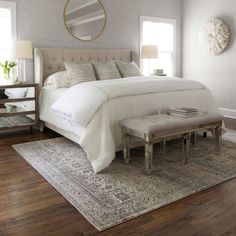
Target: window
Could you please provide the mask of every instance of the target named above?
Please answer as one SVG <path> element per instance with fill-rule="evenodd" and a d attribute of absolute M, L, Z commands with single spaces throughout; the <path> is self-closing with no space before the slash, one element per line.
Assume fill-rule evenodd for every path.
<path fill-rule="evenodd" d="M 175 76 L 175 59 L 176 55 L 175 51 L 176 29 L 176 21 L 169 19 L 164 19 L 153 17 L 141 17 L 141 45 L 157 45 L 158 49 L 158 59 L 151 59 L 150 61 L 147 59 L 143 59 L 141 64 L 144 75 L 148 75 L 150 67 L 152 73 L 156 69 L 163 69 L 165 74 L 169 76 Z"/>
<path fill-rule="evenodd" d="M 11 55 L 11 51 L 12 41 L 17 38 L 16 37 L 16 3 L 12 2 L 0 1 L 0 36 L 1 34 L 0 41 L 0 62 L 10 59 Z M 0 72 L 0 81 L 2 77 L 2 69 Z"/>

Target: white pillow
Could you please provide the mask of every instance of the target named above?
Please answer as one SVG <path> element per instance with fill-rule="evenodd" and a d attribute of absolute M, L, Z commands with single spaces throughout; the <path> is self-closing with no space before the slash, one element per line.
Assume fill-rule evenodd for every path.
<path fill-rule="evenodd" d="M 55 91 L 56 90 L 54 86 L 51 84 L 47 84 L 49 85 L 44 85 L 42 89 L 44 90 L 51 91 Z M 63 88 L 66 89 L 68 88 Z M 61 89 L 63 89 L 62 87 Z"/>
<path fill-rule="evenodd" d="M 60 71 L 62 72 L 57 72 L 51 75 L 45 80 L 44 85 L 53 85 L 55 89 L 59 88 L 68 87 L 70 86 L 70 83 L 68 78 L 67 73 L 66 71 Z"/>

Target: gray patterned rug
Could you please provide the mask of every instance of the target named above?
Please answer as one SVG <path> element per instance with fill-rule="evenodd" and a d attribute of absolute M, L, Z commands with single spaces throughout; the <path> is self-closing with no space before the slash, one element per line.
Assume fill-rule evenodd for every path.
<path fill-rule="evenodd" d="M 214 153 L 214 146 L 211 139 L 199 139 L 198 144 L 191 149 L 191 159 L 189 165 L 184 165 L 181 161 L 181 142 L 179 141 L 168 143 L 168 152 L 165 159 L 158 157 L 155 158 L 155 168 L 154 173 L 150 176 L 145 175 L 144 170 L 144 166 L 143 149 L 138 149 L 132 152 L 132 160 L 130 165 L 125 165 L 120 154 L 110 167 L 102 173 L 98 174 L 94 174 L 83 150 L 76 144 L 64 138 L 57 138 L 48 140 L 16 145 L 14 147 L 17 152 L 27 161 L 91 223 L 100 231 L 111 227 L 186 197 L 200 191 L 236 177 L 236 143 L 228 141 L 223 141 L 222 153 L 220 156 Z M 228 135 L 229 140 L 236 139 L 235 135 Z"/>

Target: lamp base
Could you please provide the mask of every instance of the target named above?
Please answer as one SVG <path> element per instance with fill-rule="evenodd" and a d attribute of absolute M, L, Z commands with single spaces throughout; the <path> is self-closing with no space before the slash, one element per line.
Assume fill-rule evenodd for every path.
<path fill-rule="evenodd" d="M 18 59 L 18 80 L 22 82 L 26 82 L 26 63 L 24 59 Z"/>

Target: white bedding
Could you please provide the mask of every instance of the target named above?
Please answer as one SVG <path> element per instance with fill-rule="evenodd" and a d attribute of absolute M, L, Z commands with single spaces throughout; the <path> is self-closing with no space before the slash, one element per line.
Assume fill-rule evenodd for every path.
<path fill-rule="evenodd" d="M 203 85 L 195 81 L 179 79 L 163 79 L 155 77 L 131 77 L 123 79 L 108 80 L 91 82 L 79 84 L 73 87 L 68 90 L 55 102 L 51 108 L 52 111 L 60 117 L 67 120 L 74 125 L 79 125 L 85 128 L 96 112 L 104 103 L 109 101 L 113 99 L 130 96 L 144 95 L 148 94 L 165 92 L 169 92 L 189 90 L 206 89 Z"/>
<path fill-rule="evenodd" d="M 152 114 L 156 113 L 160 110 L 170 107 L 176 107 L 185 106 L 192 107 L 210 112 L 217 113 L 219 112 L 212 95 L 209 90 L 205 88 L 202 84 L 190 80 L 176 79 L 170 80 L 153 77 L 134 77 L 124 79 L 94 82 L 87 83 L 82 85 L 78 85 L 66 90 L 63 94 L 52 107 L 55 114 L 59 117 L 60 121 L 64 118 L 66 124 L 70 124 L 71 126 L 63 125 L 64 129 L 73 133 L 80 135 L 80 139 L 79 143 L 86 152 L 95 172 L 99 172 L 110 165 L 115 156 L 116 147 L 122 146 L 122 136 L 121 129 L 119 124 L 120 120 L 132 117 Z M 77 127 L 84 127 L 82 134 L 78 132 Z M 54 122 L 55 127 L 62 128 L 62 123 L 58 124 Z M 73 125 L 74 129 L 70 129 Z"/>
<path fill-rule="evenodd" d="M 78 126 L 74 127 L 68 122 L 55 115 L 50 109 L 50 108 L 61 96 L 68 88 L 64 88 L 56 89 L 56 90 L 50 85 L 46 85 L 48 86 L 44 86 L 41 92 L 40 97 L 40 103 L 39 101 L 40 107 L 40 120 L 53 125 L 68 132 L 74 133 L 74 132 L 76 128 L 76 134 L 79 136 L 83 135 L 82 134 L 84 129 L 82 127 Z"/>

